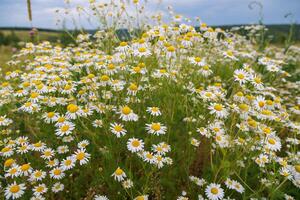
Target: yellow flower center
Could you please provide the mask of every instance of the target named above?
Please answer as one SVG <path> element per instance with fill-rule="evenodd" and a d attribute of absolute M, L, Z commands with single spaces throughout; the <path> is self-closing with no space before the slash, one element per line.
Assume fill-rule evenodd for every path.
<path fill-rule="evenodd" d="M 11 186 L 9 191 L 12 193 L 18 193 L 20 190 L 20 186 L 18 185 L 13 185 Z"/>
<path fill-rule="evenodd" d="M 54 117 L 55 113 L 53 112 L 49 112 L 48 114 L 47 112 L 47 117 L 50 118 Z"/>
<path fill-rule="evenodd" d="M 263 101 L 259 101 L 261 102 L 258 102 L 259 107 L 264 107 L 265 103 Z"/>
<path fill-rule="evenodd" d="M 219 190 L 218 192 L 218 188 L 213 187 L 212 189 L 211 187 L 211 193 L 215 195 L 218 194 Z"/>
<path fill-rule="evenodd" d="M 10 159 L 12 158 L 8 159 L 7 159 L 4 164 L 5 167 L 9 167 L 13 164 L 15 163 L 14 159 Z"/>
<path fill-rule="evenodd" d="M 174 52 L 176 50 L 175 47 L 171 46 L 170 45 L 167 49 L 167 51 L 172 52 Z"/>
<path fill-rule="evenodd" d="M 25 164 L 21 166 L 21 170 L 24 171 L 25 171 L 29 170 L 30 166 L 29 164 Z"/>
<path fill-rule="evenodd" d="M 146 52 L 146 48 L 142 47 L 137 50 L 141 53 L 142 53 Z"/>
<path fill-rule="evenodd" d="M 80 152 L 76 155 L 76 159 L 79 160 L 83 160 L 85 157 L 85 153 L 84 152 Z"/>
<path fill-rule="evenodd" d="M 195 59 L 195 62 L 201 62 L 202 59 L 199 57 L 195 57 L 194 61 Z"/>
<path fill-rule="evenodd" d="M 158 123 L 154 123 L 151 125 L 151 129 L 153 129 L 155 131 L 159 131 L 161 128 L 160 124 Z"/>
<path fill-rule="evenodd" d="M 41 177 L 42 176 L 42 172 L 40 171 L 36 171 L 38 172 L 35 172 L 34 176 L 37 177 Z"/>
<path fill-rule="evenodd" d="M 122 42 L 121 41 L 120 46 L 125 47 L 123 46 L 127 46 L 127 42 Z"/>
<path fill-rule="evenodd" d="M 78 111 L 79 109 L 77 105 L 73 104 L 69 104 L 67 107 L 67 110 L 72 113 L 74 113 Z"/>
<path fill-rule="evenodd" d="M 116 125 L 114 128 L 115 131 L 119 132 L 123 130 L 123 129 L 120 125 Z"/>
<path fill-rule="evenodd" d="M 295 170 L 299 173 L 300 173 L 300 164 L 298 164 L 294 166 Z"/>
<path fill-rule="evenodd" d="M 53 172 L 54 175 L 59 176 L 61 174 L 61 170 L 59 169 L 55 169 Z"/>
<path fill-rule="evenodd" d="M 269 144 L 274 145 L 276 142 L 276 140 L 272 138 L 269 138 L 268 141 Z"/>
<path fill-rule="evenodd" d="M 136 91 L 138 88 L 138 86 L 136 84 L 132 83 L 129 87 L 130 90 Z"/>
<path fill-rule="evenodd" d="M 140 146 L 140 142 L 137 140 L 133 140 L 132 142 L 132 146 L 135 147 L 139 147 Z"/>
<path fill-rule="evenodd" d="M 127 106 L 126 106 L 122 108 L 122 113 L 126 115 L 130 114 L 132 110 Z"/>
<path fill-rule="evenodd" d="M 219 104 L 216 104 L 214 107 L 215 110 L 220 111 L 223 109 L 223 106 Z"/>
<path fill-rule="evenodd" d="M 71 160 L 67 160 L 64 162 L 66 166 L 70 166 L 72 162 Z"/>
<path fill-rule="evenodd" d="M 109 76 L 105 75 L 102 75 L 101 77 L 101 81 L 108 81 L 109 80 Z"/>
<path fill-rule="evenodd" d="M 67 132 L 69 130 L 70 126 L 68 125 L 63 125 L 60 130 L 63 132 Z"/>
<path fill-rule="evenodd" d="M 239 74 L 236 76 L 240 79 L 244 79 L 246 77 L 242 74 Z"/>
<path fill-rule="evenodd" d="M 32 93 L 31 93 L 30 97 L 32 98 L 36 98 L 40 95 L 38 93 L 34 92 Z"/>
<path fill-rule="evenodd" d="M 40 193 L 44 191 L 44 187 L 42 186 L 38 186 L 36 189 L 36 191 Z"/>
<path fill-rule="evenodd" d="M 121 168 L 117 168 L 117 171 L 116 169 L 115 174 L 119 176 L 123 174 L 124 173 L 122 169 Z"/>

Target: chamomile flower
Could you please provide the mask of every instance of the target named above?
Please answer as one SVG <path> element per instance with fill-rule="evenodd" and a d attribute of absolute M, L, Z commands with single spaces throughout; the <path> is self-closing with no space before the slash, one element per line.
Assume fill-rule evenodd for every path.
<path fill-rule="evenodd" d="M 146 124 L 146 130 L 147 130 L 149 134 L 160 135 L 162 135 L 166 133 L 167 127 L 162 124 L 158 122 L 153 123 L 155 122 L 151 123 L 152 124 Z"/>
<path fill-rule="evenodd" d="M 146 111 L 152 115 L 153 116 L 160 116 L 161 114 L 161 112 L 159 108 L 157 107 L 148 107 Z"/>
<path fill-rule="evenodd" d="M 64 171 L 74 168 L 76 163 L 76 158 L 72 156 L 70 156 L 66 157 L 63 161 L 62 159 L 60 166 Z"/>
<path fill-rule="evenodd" d="M 62 183 L 58 182 L 57 181 L 54 185 L 53 183 L 52 190 L 54 193 L 57 193 L 64 190 L 64 185 Z"/>
<path fill-rule="evenodd" d="M 67 118 L 71 119 L 75 119 L 80 116 L 82 116 L 82 111 L 80 107 L 78 105 L 74 104 L 69 104 L 67 107 L 67 112 L 66 114 Z"/>
<path fill-rule="evenodd" d="M 30 176 L 29 180 L 32 181 L 39 181 L 43 180 L 46 176 L 46 172 L 45 172 L 41 170 L 37 170 L 33 171 L 30 175 Z"/>
<path fill-rule="evenodd" d="M 245 84 L 248 79 L 249 79 L 249 75 L 246 71 L 242 69 L 239 69 L 234 71 L 234 75 L 235 81 L 237 81 L 241 84 L 239 85 Z"/>
<path fill-rule="evenodd" d="M 60 167 L 57 167 L 53 168 L 50 172 L 50 177 L 54 179 L 58 179 L 56 180 L 62 179 L 65 175 L 64 170 Z"/>
<path fill-rule="evenodd" d="M 142 151 L 144 147 L 144 142 L 141 140 L 134 138 L 130 138 L 127 142 L 127 149 L 132 152 L 134 153 L 137 152 Z"/>
<path fill-rule="evenodd" d="M 133 182 L 129 179 L 126 180 L 122 182 L 122 186 L 126 189 L 134 187 L 133 186 Z"/>
<path fill-rule="evenodd" d="M 208 185 L 205 190 L 205 193 L 209 200 L 216 200 L 223 199 L 224 195 L 224 191 L 219 184 L 212 183 Z"/>
<path fill-rule="evenodd" d="M 110 128 L 111 132 L 117 136 L 118 138 L 122 136 L 126 135 L 127 132 L 126 129 L 125 130 L 122 124 L 115 123 L 111 123 L 113 124 L 110 124 Z"/>
<path fill-rule="evenodd" d="M 33 188 L 33 194 L 38 196 L 43 194 L 47 192 L 48 189 L 45 184 L 40 184 L 36 186 Z"/>
<path fill-rule="evenodd" d="M 71 134 L 74 129 L 75 129 L 75 125 L 73 123 L 69 122 L 65 122 L 63 123 L 56 129 L 56 133 L 54 133 L 58 136 L 63 136 Z"/>
<path fill-rule="evenodd" d="M 115 180 L 117 180 L 119 182 L 123 181 L 127 176 L 126 175 L 124 171 L 123 171 L 119 166 L 111 176 L 113 176 Z"/>
<path fill-rule="evenodd" d="M 135 196 L 134 200 L 148 200 L 148 195 L 141 195 L 136 197 Z"/>
<path fill-rule="evenodd" d="M 225 108 L 225 106 L 221 104 L 217 103 L 213 103 L 209 106 L 208 110 L 209 109 L 211 114 L 215 114 L 217 117 L 222 118 L 226 118 L 228 115 L 229 114 L 227 108 Z"/>
<path fill-rule="evenodd" d="M 5 198 L 8 199 L 12 198 L 13 199 L 17 199 L 21 197 L 22 195 L 23 197 L 23 195 L 25 191 L 24 191 L 26 188 L 24 183 L 20 184 L 18 184 L 15 182 L 13 183 L 8 185 L 5 189 Z"/>
<path fill-rule="evenodd" d="M 89 160 L 91 156 L 89 153 L 87 153 L 85 149 L 78 149 L 74 154 L 75 159 L 80 162 L 78 163 L 81 165 L 86 164 Z"/>
<path fill-rule="evenodd" d="M 274 135 L 269 135 L 265 140 L 266 147 L 271 150 L 274 151 L 279 151 L 281 149 L 281 145 L 280 138 Z"/>
<path fill-rule="evenodd" d="M 94 198 L 94 200 L 109 200 L 106 196 L 102 195 L 95 195 Z"/>
<path fill-rule="evenodd" d="M 128 106 L 124 106 L 122 107 L 121 107 L 119 112 L 120 116 L 120 120 L 121 119 L 124 121 L 137 121 L 138 119 L 138 115 L 134 113 L 132 109 Z"/>

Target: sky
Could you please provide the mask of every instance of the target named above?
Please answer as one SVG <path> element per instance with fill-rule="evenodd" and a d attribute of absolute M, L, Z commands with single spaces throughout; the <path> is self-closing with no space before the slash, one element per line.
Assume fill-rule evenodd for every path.
<path fill-rule="evenodd" d="M 249 5 L 252 0 L 162 0 L 162 3 L 157 7 L 165 13 L 168 5 L 172 6 L 175 12 L 190 18 L 199 17 L 204 22 L 210 25 L 224 25 L 257 23 L 259 19 L 259 7 L 254 5 L 254 9 L 249 9 Z M 290 23 L 292 18 L 285 18 L 284 16 L 288 13 L 293 13 L 293 20 L 300 23 L 300 0 L 256 0 L 263 5 L 263 20 L 265 24 L 275 24 Z M 55 24 L 58 17 L 54 10 L 65 8 L 65 4 L 64 0 L 31 0 L 33 17 L 32 26 L 40 28 L 46 28 L 57 29 L 62 27 Z M 29 23 L 26 2 L 28 0 L 0 0 L 0 27 L 31 27 L 30 21 Z M 74 6 L 79 5 L 87 5 L 88 0 L 70 0 Z M 154 12 L 158 8 L 154 5 L 160 0 L 147 0 L 151 2 L 149 6 L 150 12 Z M 85 21 L 82 21 L 82 26 L 86 28 L 95 28 Z M 107 0 L 96 0 L 96 2 L 107 2 Z M 70 28 L 73 28 L 72 25 L 66 25 Z"/>

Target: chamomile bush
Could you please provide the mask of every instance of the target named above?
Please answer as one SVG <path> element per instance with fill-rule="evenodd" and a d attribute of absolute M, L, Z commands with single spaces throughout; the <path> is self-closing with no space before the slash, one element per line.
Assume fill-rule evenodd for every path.
<path fill-rule="evenodd" d="M 38 44 L 29 43 L 15 55 L 8 64 L 10 70 L 3 75 L 0 86 L 1 175 L 1 196 L 5 199 L 136 199 L 207 199 L 211 200 L 230 199 L 299 199 L 300 171 L 299 148 L 299 85 L 297 81 L 300 49 L 293 45 L 287 50 L 270 46 L 260 51 L 258 41 L 251 38 L 257 27 L 253 26 L 248 27 L 249 34 L 246 38 L 233 32 L 211 28 L 201 21 L 199 31 L 190 25 L 188 20 L 170 10 L 170 21 L 163 23 L 161 14 L 153 16 L 154 21 L 150 26 L 140 23 L 145 6 L 136 0 L 130 3 L 112 2 L 104 5 L 91 0 L 89 10 L 77 9 L 98 17 L 104 29 L 93 34 L 78 34 L 75 45 L 64 47 L 46 41 Z M 120 24 L 139 26 L 139 30 L 129 29 L 130 37 L 124 38 L 117 35 L 115 31 Z M 126 10 L 130 5 L 138 13 L 132 17 Z"/>

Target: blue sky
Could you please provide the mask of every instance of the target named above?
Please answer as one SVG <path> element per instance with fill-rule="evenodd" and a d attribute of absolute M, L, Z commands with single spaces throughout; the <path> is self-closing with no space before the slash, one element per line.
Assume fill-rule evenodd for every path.
<path fill-rule="evenodd" d="M 258 6 L 253 10 L 249 9 L 248 6 L 251 0 L 163 0 L 159 8 L 163 11 L 170 4 L 176 12 L 191 18 L 198 16 L 205 22 L 210 25 L 237 24 L 241 24 L 256 23 L 258 20 Z M 299 24 L 300 20 L 300 0 L 256 0 L 263 4 L 264 22 L 268 24 L 290 23 L 288 19 L 284 18 L 284 15 L 290 12 L 294 14 L 294 18 Z M 26 0 L 0 0 L 0 27 L 6 26 L 13 27 L 30 27 L 30 24 L 28 20 L 27 13 Z M 57 9 L 63 8 L 65 4 L 63 0 L 32 0 L 33 20 L 33 26 L 43 28 L 62 28 L 55 25 L 57 17 L 54 12 Z M 73 5 L 81 4 L 85 5 L 88 0 L 70 0 L 73 1 Z M 91 28 L 88 23 L 82 22 L 82 25 L 87 28 Z M 147 0 L 153 4 L 160 0 Z M 99 2 L 105 2 L 105 0 L 96 0 Z M 150 6 L 150 9 L 154 9 L 154 6 Z"/>

